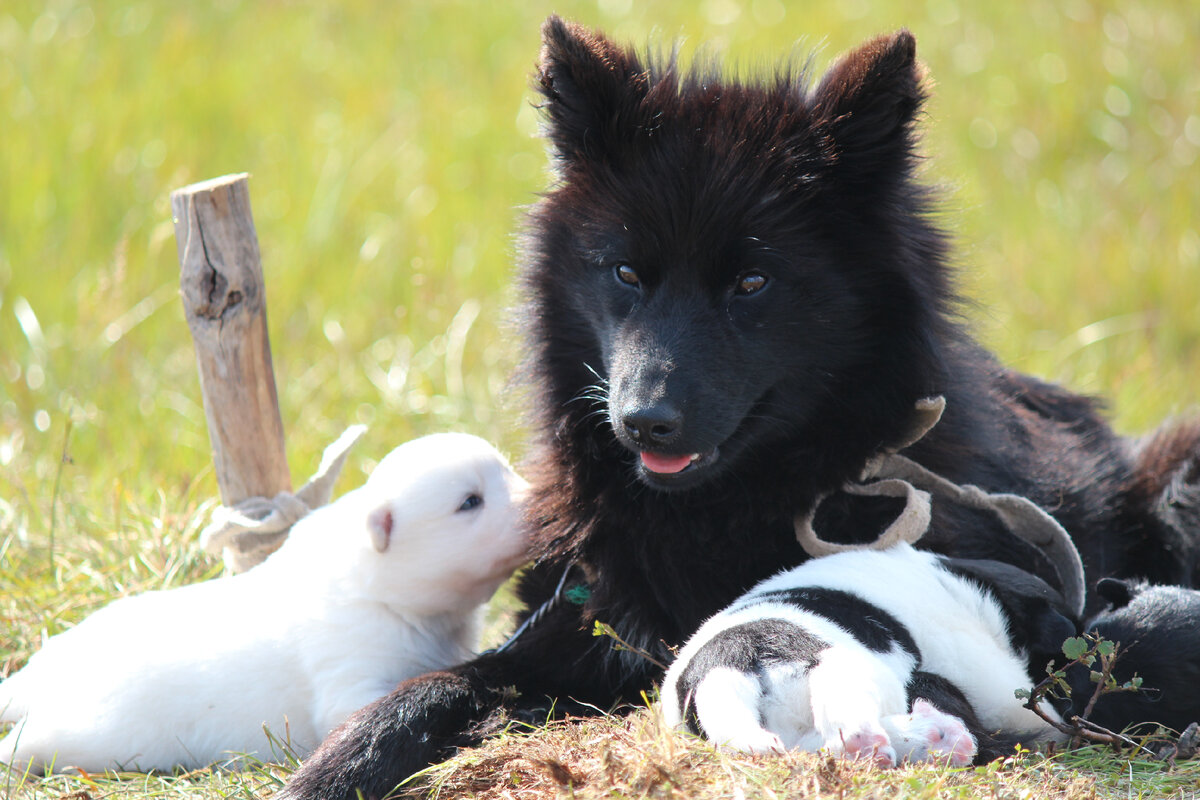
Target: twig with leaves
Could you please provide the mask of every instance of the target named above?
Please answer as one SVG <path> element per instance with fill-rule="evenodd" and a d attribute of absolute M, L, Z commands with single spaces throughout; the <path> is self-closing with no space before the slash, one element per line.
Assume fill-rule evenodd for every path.
<path fill-rule="evenodd" d="M 1065 640 L 1062 650 L 1069 662 L 1056 669 L 1052 662 L 1046 666 L 1047 676 L 1031 690 L 1017 690 L 1017 696 L 1026 700 L 1024 705 L 1057 730 L 1072 737 L 1072 746 L 1077 746 L 1083 741 L 1109 745 L 1118 750 L 1123 746 L 1144 749 L 1140 744 L 1128 737 L 1093 723 L 1088 719 L 1100 697 L 1106 694 L 1142 690 L 1142 679 L 1136 675 L 1128 681 L 1118 684 L 1112 673 L 1121 651 L 1120 645 L 1093 633 Z M 1076 666 L 1089 668 L 1091 681 L 1096 687 L 1080 715 L 1067 712 L 1062 722 L 1050 716 L 1042 706 L 1042 701 L 1051 698 L 1070 698 L 1072 690 L 1067 678 L 1067 671 Z"/>

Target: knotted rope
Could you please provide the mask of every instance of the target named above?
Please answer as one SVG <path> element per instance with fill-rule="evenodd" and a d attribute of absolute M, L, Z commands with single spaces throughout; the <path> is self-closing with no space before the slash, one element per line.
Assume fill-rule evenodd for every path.
<path fill-rule="evenodd" d="M 913 425 L 901 441 L 869 460 L 858 480 L 846 483 L 841 490 L 853 495 L 904 497 L 905 508 L 874 542 L 863 544 L 839 544 L 820 539 L 813 528 L 813 521 L 819 507 L 828 495 L 819 497 L 811 510 L 795 519 L 796 536 L 803 549 L 811 556 L 817 557 L 851 550 L 884 549 L 901 541 L 913 543 L 923 536 L 930 526 L 932 496 L 944 498 L 968 507 L 992 512 L 1015 535 L 1038 548 L 1054 566 L 1061 580 L 1064 598 L 1076 614 L 1083 614 L 1086 589 L 1083 566 L 1078 552 L 1065 529 L 1048 513 L 1027 498 L 1009 493 L 989 493 L 974 485 L 957 485 L 898 453 L 924 437 L 940 420 L 945 407 L 945 399 L 939 396 L 918 400 Z"/>
<path fill-rule="evenodd" d="M 280 547 L 294 524 L 313 510 L 328 503 L 337 479 L 350 449 L 366 431 L 366 425 L 353 425 L 325 449 L 317 471 L 307 483 L 294 493 L 280 492 L 272 498 L 251 497 L 230 507 L 220 506 L 214 510 L 210 524 L 201 532 L 200 545 L 211 554 L 221 553 L 227 570 L 235 574 L 250 569 Z"/>

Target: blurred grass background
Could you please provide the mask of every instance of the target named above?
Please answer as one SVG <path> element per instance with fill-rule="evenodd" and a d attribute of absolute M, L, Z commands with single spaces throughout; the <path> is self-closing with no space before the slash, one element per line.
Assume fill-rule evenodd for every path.
<path fill-rule="evenodd" d="M 563 0 L 559 2 L 124 2 L 7 0 L 0 8 L 0 676 L 22 663 L 38 641 L 117 593 L 174 584 L 217 573 L 193 542 L 216 489 L 190 339 L 178 297 L 178 269 L 168 197 L 172 189 L 228 172 L 248 171 L 267 284 L 268 318 L 293 479 L 306 480 L 325 445 L 353 421 L 371 425 L 340 487 L 356 485 L 384 452 L 414 435 L 447 428 L 474 431 L 519 456 L 523 440 L 513 402 L 502 400 L 516 357 L 516 335 L 505 319 L 520 210 L 546 183 L 544 153 L 528 83 L 539 49 L 538 24 L 553 10 L 640 46 L 682 39 L 685 59 L 702 43 L 742 73 L 768 68 L 783 55 L 814 52 L 817 70 L 868 35 L 910 27 L 935 85 L 924 138 L 930 179 L 948 186 L 946 222 L 957 234 L 963 282 L 981 338 L 1014 367 L 1107 397 L 1118 429 L 1134 434 L 1200 404 L 1200 7 L 1184 0 L 967 2 L 716 0 Z"/>

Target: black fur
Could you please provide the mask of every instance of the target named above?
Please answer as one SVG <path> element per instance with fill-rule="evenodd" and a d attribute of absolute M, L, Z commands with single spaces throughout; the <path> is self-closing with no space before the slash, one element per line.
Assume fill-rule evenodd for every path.
<path fill-rule="evenodd" d="M 694 697 L 696 686 L 715 667 L 727 667 L 749 674 L 757 674 L 773 663 L 797 663 L 810 670 L 819 660 L 820 653 L 829 646 L 827 642 L 795 624 L 783 620 L 767 618 L 750 622 L 719 633 L 689 662 L 677 685 L 678 698 L 676 702 L 685 709 L 683 717 L 692 733 L 699 735 L 701 731 L 698 725 Z"/>
<path fill-rule="evenodd" d="M 1101 696 L 1087 719 L 1117 733 L 1134 724 L 1154 722 L 1181 733 L 1191 722 L 1200 722 L 1200 591 L 1176 587 L 1154 586 L 1139 582 L 1104 579 L 1097 585 L 1097 592 L 1112 604 L 1087 624 L 1087 629 L 1122 645 L 1112 676 L 1122 684 L 1137 675 L 1143 679 L 1142 691 L 1134 693 L 1120 693 Z M 1075 666 L 1067 672 L 1072 691 L 1071 711 L 1082 715 L 1095 689 L 1086 667 Z"/>
<path fill-rule="evenodd" d="M 780 591 L 766 592 L 755 596 L 755 602 L 779 601 L 832 620 L 865 647 L 877 653 L 886 653 L 897 647 L 914 656 L 918 656 L 918 649 L 908 629 L 886 611 L 849 592 L 819 587 L 803 587 Z"/>
<path fill-rule="evenodd" d="M 806 558 L 793 534 L 793 518 L 861 469 L 866 458 L 902 435 L 916 399 L 939 393 L 948 399 L 945 419 L 908 454 L 952 480 L 1026 495 L 1055 515 L 1075 539 L 1090 576 L 1142 576 L 1159 583 L 1190 584 L 1197 564 L 1197 509 L 1162 503 L 1165 495 L 1186 496 L 1195 480 L 1200 427 L 1167 432 L 1139 449 L 1112 433 L 1092 401 L 1005 369 L 971 340 L 956 315 L 947 235 L 935 223 L 935 197 L 915 179 L 917 123 L 926 89 L 909 32 L 876 38 L 844 57 L 814 86 L 788 69 L 759 82 L 729 82 L 713 68 L 682 73 L 672 61 L 650 63 L 599 34 L 554 18 L 547 21 L 537 82 L 559 171 L 556 183 L 531 211 L 521 274 L 534 440 L 524 472 L 535 486 L 529 521 L 539 560 L 520 582 L 520 597 L 532 610 L 551 595 L 566 563 L 576 560 L 590 577 L 591 597 L 583 607 L 559 606 L 508 650 L 399 688 L 334 732 L 280 795 L 309 800 L 382 795 L 406 776 L 486 733 L 488 721 L 507 715 L 534 717 L 577 701 L 605 708 L 652 688 L 661 673 L 649 662 L 590 633 L 596 619 L 662 660 L 709 616 L 765 577 Z M 924 546 L 953 557 L 1003 560 L 1055 582 L 1057 577 L 1040 556 L 985 515 L 938 503 Z M 677 474 L 651 473 L 640 451 L 665 459 L 698 458 Z"/>

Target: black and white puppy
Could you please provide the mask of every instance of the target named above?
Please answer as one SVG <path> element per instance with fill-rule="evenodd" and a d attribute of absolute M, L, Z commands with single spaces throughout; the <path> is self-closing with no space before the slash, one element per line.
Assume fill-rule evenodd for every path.
<path fill-rule="evenodd" d="M 668 672 L 661 692 L 665 720 L 737 750 L 759 752 L 797 749 L 872 758 L 882 765 L 931 760 L 967 765 L 980 753 L 980 736 L 990 741 L 997 730 L 1014 742 L 1054 739 L 1057 732 L 1015 698 L 1014 690 L 1030 686 L 1031 668 L 1039 670 L 1075 629 L 1058 594 L 1041 580 L 1000 562 L 943 558 L 902 544 L 885 550 L 850 551 L 814 559 L 761 583 L 705 623 L 687 643 Z"/>
<path fill-rule="evenodd" d="M 1138 675 L 1143 679 L 1142 690 L 1102 695 L 1088 716 L 1090 721 L 1114 731 L 1120 731 L 1135 723 L 1155 722 L 1181 733 L 1192 722 L 1200 721 L 1200 591 L 1170 586 L 1157 586 L 1141 582 L 1106 578 L 1098 582 L 1095 590 L 1111 604 L 1089 622 L 1085 628 L 1122 645 L 1112 676 L 1121 684 Z M 1074 713 L 1082 714 L 1095 689 L 1086 667 L 1076 666 L 1067 671 L 1072 690 L 1071 705 Z"/>

